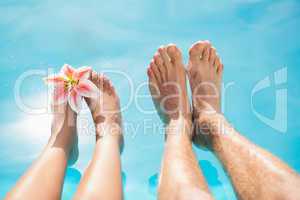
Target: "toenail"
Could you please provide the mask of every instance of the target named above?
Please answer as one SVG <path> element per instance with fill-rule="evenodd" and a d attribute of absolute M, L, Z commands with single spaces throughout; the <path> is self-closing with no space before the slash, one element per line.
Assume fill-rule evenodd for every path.
<path fill-rule="evenodd" d="M 201 47 L 203 43 L 198 43 L 194 46 L 197 48 Z"/>
<path fill-rule="evenodd" d="M 168 49 L 174 49 L 175 47 L 175 45 L 168 45 Z"/>

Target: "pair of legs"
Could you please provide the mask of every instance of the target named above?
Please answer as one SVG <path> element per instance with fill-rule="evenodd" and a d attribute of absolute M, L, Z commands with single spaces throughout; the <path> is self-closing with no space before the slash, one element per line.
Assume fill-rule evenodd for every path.
<path fill-rule="evenodd" d="M 123 198 L 122 186 L 120 152 L 122 147 L 123 141 L 121 130 L 121 116 L 119 112 L 119 100 L 114 89 L 109 80 L 101 75 L 91 72 L 91 79 L 94 83 L 102 92 L 101 100 L 86 99 L 92 114 L 96 129 L 96 142 L 93 157 L 81 180 L 74 198 L 79 200 L 86 199 L 105 199 L 118 200 Z M 27 200 L 48 200 L 61 199 L 61 194 L 66 168 L 69 162 L 73 162 L 78 158 L 77 152 L 76 114 L 72 111 L 68 105 L 62 105 L 58 106 L 54 106 L 51 132 L 51 136 L 48 143 L 40 156 L 20 179 L 15 186 L 7 195 L 5 199 Z"/>
<path fill-rule="evenodd" d="M 174 44 L 159 48 L 148 70 L 149 86 L 156 108 L 166 126 L 166 141 L 161 170 L 158 195 L 160 199 L 165 200 L 182 199 L 186 200 L 201 199 L 213 199 L 192 149 L 192 141 L 210 148 L 220 160 L 230 177 L 239 199 L 299 199 L 300 177 L 284 163 L 268 152 L 254 145 L 232 128 L 220 112 L 220 89 L 223 66 L 214 49 L 208 41 L 195 43 L 191 48 L 188 69 L 184 68 L 181 52 Z M 93 72 L 91 75 L 91 79 L 103 93 L 101 101 L 86 99 L 91 110 L 96 129 L 96 144 L 93 158 L 82 178 L 74 199 L 100 199 L 117 200 L 123 198 L 122 190 L 120 152 L 123 141 L 121 133 L 121 117 L 119 111 L 119 100 L 114 89 L 109 80 Z M 76 129 L 76 114 L 67 106 L 54 108 L 54 117 L 51 137 L 41 155 L 7 195 L 5 199 L 60 199 L 65 171 L 69 158 L 74 157 L 74 144 L 77 140 Z M 192 111 L 188 99 L 186 87 L 186 73 L 187 71 L 193 94 Z"/>
<path fill-rule="evenodd" d="M 149 83 L 151 93 L 156 107 L 166 125 L 166 135 L 165 150 L 162 163 L 158 194 L 160 200 L 183 199 L 187 200 L 200 199 L 213 199 L 196 159 L 192 149 L 192 140 L 198 145 L 204 146 L 212 150 L 221 162 L 230 177 L 239 199 L 273 199 L 300 199 L 300 176 L 284 163 L 267 151 L 253 144 L 232 128 L 220 112 L 220 100 L 223 66 L 215 50 L 208 41 L 201 41 L 194 44 L 190 49 L 189 53 L 190 57 L 187 69 L 184 68 L 181 52 L 175 45 L 164 46 L 158 49 L 148 69 Z M 192 111 L 188 100 L 186 86 L 186 72 L 189 78 L 192 94 Z"/>

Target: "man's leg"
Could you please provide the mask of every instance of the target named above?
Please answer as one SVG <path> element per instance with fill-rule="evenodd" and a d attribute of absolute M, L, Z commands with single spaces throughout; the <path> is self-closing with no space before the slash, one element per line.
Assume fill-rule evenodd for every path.
<path fill-rule="evenodd" d="M 204 145 L 212 149 L 222 163 L 230 177 L 237 194 L 240 199 L 261 199 L 265 200 L 270 199 L 300 199 L 300 177 L 290 168 L 283 162 L 267 151 L 253 144 L 233 129 L 230 125 L 220 113 L 220 86 L 223 70 L 223 66 L 215 50 L 208 41 L 204 41 L 195 43 L 190 50 L 190 58 L 188 70 L 193 96 L 194 116 L 198 131 L 194 140 L 198 144 Z"/>
<path fill-rule="evenodd" d="M 150 65 L 148 69 L 149 82 L 149 86 L 156 108 L 162 119 L 166 124 L 166 136 L 165 151 L 163 157 L 158 193 L 158 198 L 164 200 L 182 199 L 186 200 L 201 199 L 212 199 L 211 195 L 203 175 L 198 166 L 195 154 L 192 149 L 191 134 L 191 119 L 190 106 L 187 95 L 186 86 L 186 75 L 182 60 L 181 52 L 175 45 L 169 45 L 168 46 L 159 48 L 159 49 Z"/>
<path fill-rule="evenodd" d="M 64 179 L 65 171 L 68 162 L 69 154 L 72 148 L 78 148 L 73 146 L 77 138 L 76 131 L 76 114 L 71 110 L 69 106 L 57 106 L 54 110 L 54 119 L 52 123 L 52 131 L 51 136 L 47 145 L 37 160 L 32 165 L 29 169 L 20 179 L 12 190 L 7 195 L 5 199 L 9 200 L 14 199 L 18 200 L 21 199 L 39 200 L 43 199 L 48 200 L 60 199 L 62 187 Z"/>
<path fill-rule="evenodd" d="M 189 200 L 198 199 L 212 199 L 211 195 L 209 191 L 208 186 L 202 173 L 199 168 L 199 166 L 195 155 L 192 149 L 191 134 L 191 121 L 180 117 L 179 119 L 171 120 L 167 126 L 166 131 L 167 136 L 166 137 L 165 149 L 163 157 L 161 172 L 161 176 L 159 188 L 159 199 L 185 199 Z"/>
<path fill-rule="evenodd" d="M 87 102 L 91 110 L 96 129 L 96 144 L 92 160 L 85 172 L 80 183 L 74 199 L 83 200 L 105 199 L 114 200 L 119 200 L 123 199 L 120 152 L 123 141 L 121 130 L 121 117 L 119 111 L 119 99 L 113 87 L 108 79 L 93 72 L 91 80 L 101 91 L 103 96 L 96 100 L 92 99 L 87 99 Z"/>
<path fill-rule="evenodd" d="M 239 198 L 242 199 L 292 199 L 300 199 L 300 194 L 299 190 L 300 186 L 300 176 L 284 163 L 269 152 L 257 146 L 249 141 L 229 125 L 223 117 L 219 115 L 207 116 L 198 119 L 198 123 L 205 124 L 205 123 L 210 126 L 217 127 L 221 124 L 222 128 L 214 128 L 210 129 L 212 136 L 210 140 L 211 146 L 214 152 L 222 163 L 230 177 Z"/>

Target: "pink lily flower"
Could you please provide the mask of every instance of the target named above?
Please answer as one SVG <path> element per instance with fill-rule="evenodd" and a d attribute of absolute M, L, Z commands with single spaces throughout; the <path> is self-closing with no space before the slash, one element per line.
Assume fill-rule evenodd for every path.
<path fill-rule="evenodd" d="M 52 75 L 46 78 L 45 77 L 45 82 L 49 84 L 54 84 L 53 102 L 52 103 L 56 105 L 63 104 L 68 102 L 72 110 L 73 110 L 77 113 L 79 113 L 81 106 L 82 97 L 95 98 L 99 96 L 99 91 L 97 87 L 89 80 L 90 73 L 91 71 L 91 67 L 82 67 L 78 69 L 73 69 L 70 65 L 66 64 L 62 67 L 60 74 L 56 75 Z"/>

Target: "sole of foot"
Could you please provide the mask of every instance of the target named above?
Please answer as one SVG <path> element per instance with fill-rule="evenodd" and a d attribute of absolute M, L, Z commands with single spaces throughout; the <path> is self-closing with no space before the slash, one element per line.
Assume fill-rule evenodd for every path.
<path fill-rule="evenodd" d="M 149 81 L 149 87 L 152 97 L 154 104 L 161 119 L 167 125 L 169 121 L 173 119 L 178 119 L 179 117 L 183 117 L 190 120 L 191 116 L 190 106 L 187 94 L 186 81 L 186 71 L 184 67 L 182 56 L 181 52 L 177 46 L 173 44 L 168 44 L 170 45 L 160 47 L 155 54 L 147 70 Z"/>
<path fill-rule="evenodd" d="M 205 126 L 206 128 L 210 126 L 211 121 L 210 118 L 214 118 L 216 114 L 220 113 L 221 109 L 220 101 L 221 97 L 221 88 L 223 69 L 223 65 L 220 58 L 216 52 L 216 50 L 209 41 L 199 41 L 192 45 L 189 51 L 189 61 L 187 69 L 190 84 L 192 93 L 193 109 L 193 116 L 195 124 L 194 138 L 194 142 L 198 145 L 204 147 L 208 147 L 210 142 L 209 134 L 209 130 L 204 131 L 200 129 Z"/>

